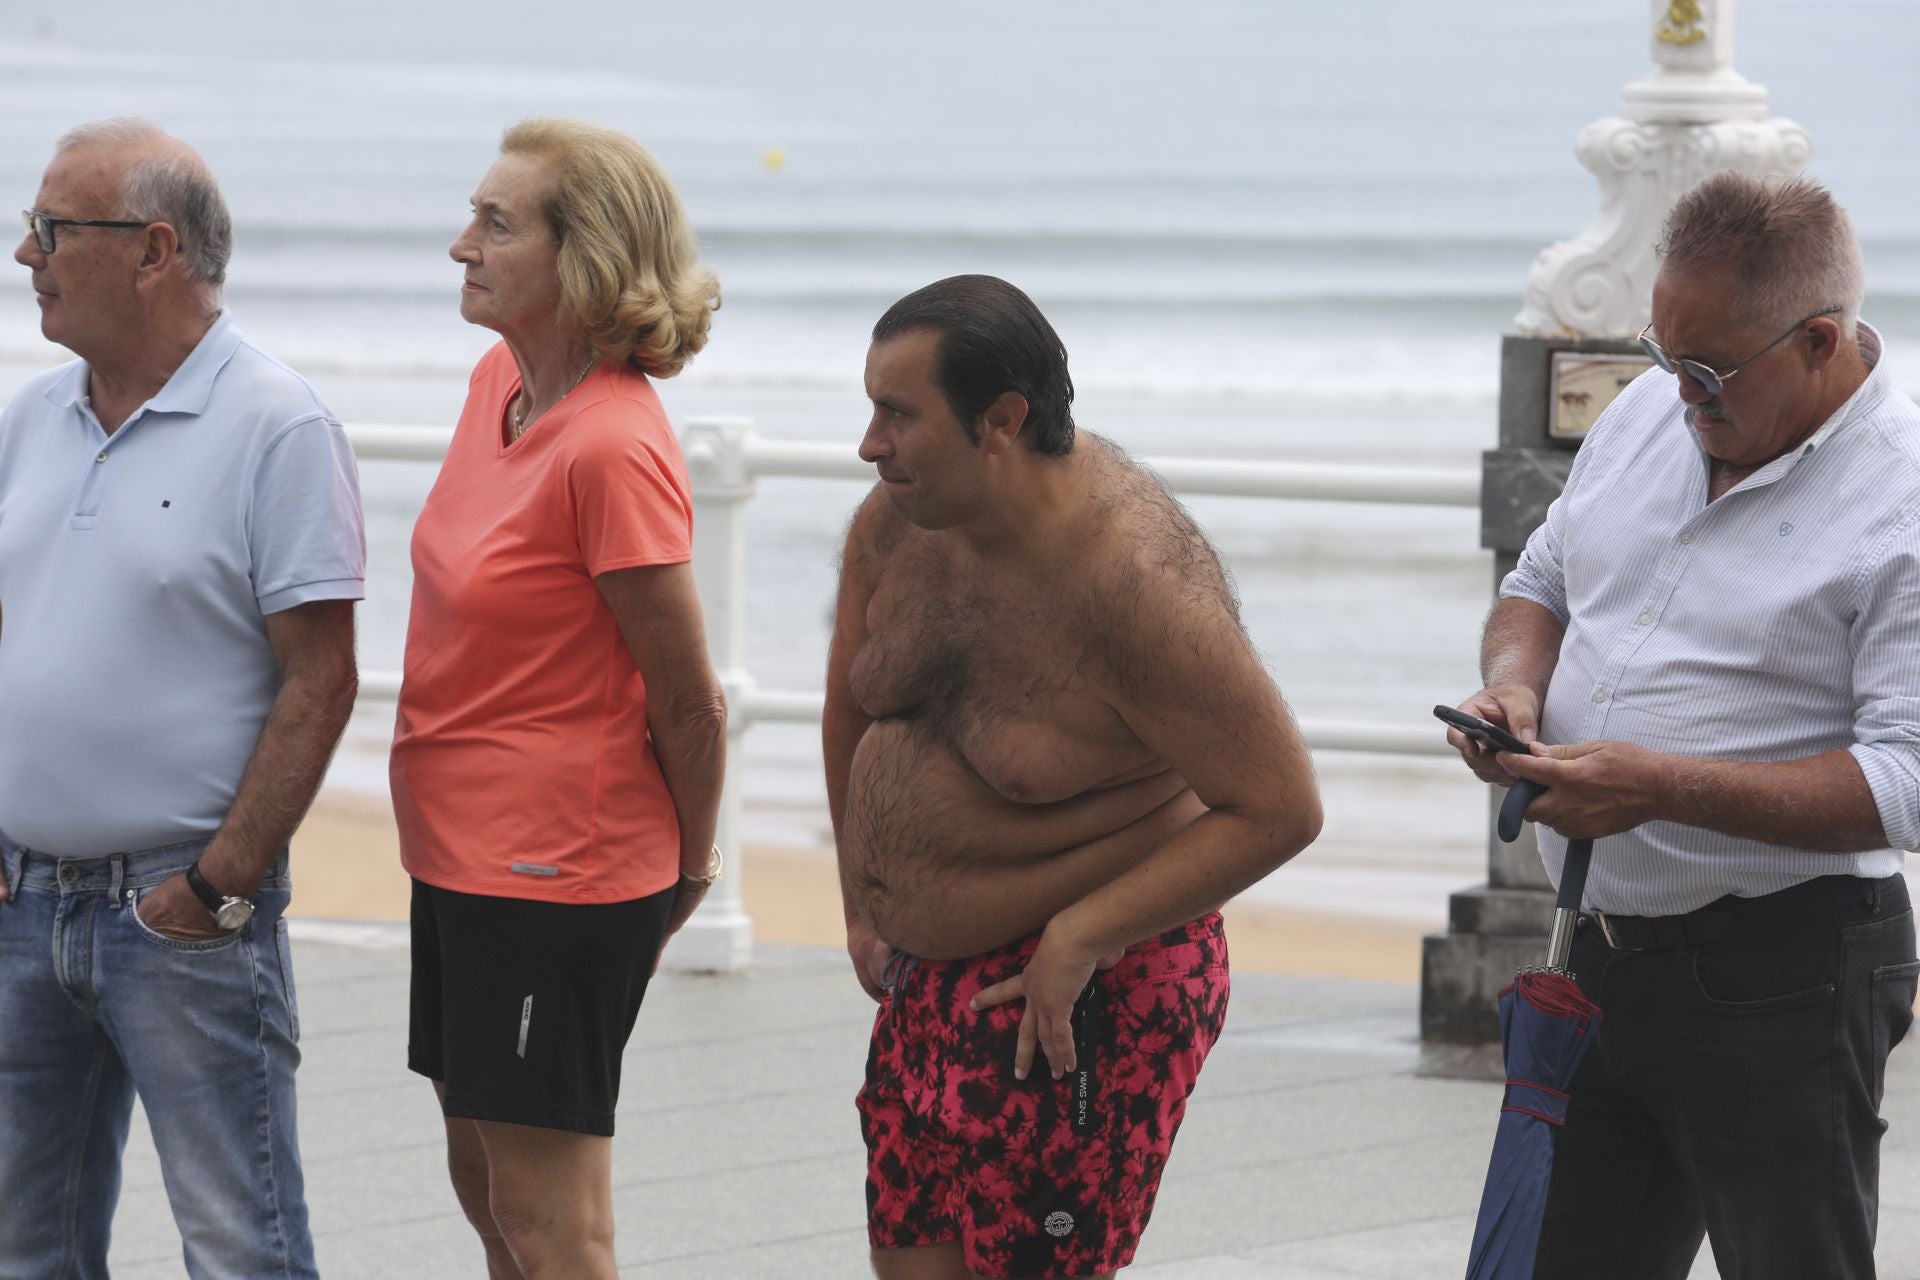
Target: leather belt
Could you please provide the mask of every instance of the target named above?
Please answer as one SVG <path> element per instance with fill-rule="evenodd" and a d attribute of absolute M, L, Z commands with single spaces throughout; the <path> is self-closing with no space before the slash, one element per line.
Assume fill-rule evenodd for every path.
<path fill-rule="evenodd" d="M 1673 916 L 1651 917 L 1620 916 L 1598 911 L 1585 912 L 1585 917 L 1596 923 L 1609 946 L 1616 950 L 1681 950 L 1709 945 L 1731 937 L 1739 930 L 1732 912 L 1713 904 L 1694 912 Z"/>
<path fill-rule="evenodd" d="M 1595 910 L 1582 912 L 1582 921 L 1597 927 L 1610 947 L 1616 950 L 1684 950 L 1708 946 L 1745 934 L 1774 932 L 1782 928 L 1813 923 L 1811 915 L 1821 907 L 1848 903 L 1873 904 L 1898 876 L 1883 881 L 1838 875 L 1816 878 L 1760 898 L 1728 896 L 1685 914 L 1649 917 L 1626 916 Z"/>

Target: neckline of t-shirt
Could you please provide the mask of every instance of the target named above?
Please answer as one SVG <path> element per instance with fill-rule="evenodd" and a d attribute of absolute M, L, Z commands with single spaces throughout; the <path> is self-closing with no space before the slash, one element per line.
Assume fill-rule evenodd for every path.
<path fill-rule="evenodd" d="M 505 457 L 535 433 L 536 429 L 570 401 L 594 384 L 606 370 L 605 365 L 597 365 L 591 372 L 550 407 L 528 424 L 517 437 L 509 440 L 506 435 L 509 424 L 509 410 L 523 384 L 517 368 L 507 395 L 501 403 L 496 426 L 500 441 L 497 456 Z"/>

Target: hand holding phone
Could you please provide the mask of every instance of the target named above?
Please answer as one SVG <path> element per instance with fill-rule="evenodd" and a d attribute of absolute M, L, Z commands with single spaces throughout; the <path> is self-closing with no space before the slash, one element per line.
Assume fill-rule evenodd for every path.
<path fill-rule="evenodd" d="M 1530 748 L 1508 731 L 1484 719 L 1448 706 L 1436 705 L 1433 712 L 1436 717 L 1478 742 L 1495 750 L 1525 755 L 1530 754 Z"/>

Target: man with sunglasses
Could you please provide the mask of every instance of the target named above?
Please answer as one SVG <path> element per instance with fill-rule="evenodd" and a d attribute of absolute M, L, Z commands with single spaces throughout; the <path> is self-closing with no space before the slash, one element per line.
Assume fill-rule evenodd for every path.
<path fill-rule="evenodd" d="M 1495 754 L 1463 738 L 1454 741 L 1478 776 L 1498 784 L 1525 777 L 1550 788 L 1533 806 L 1543 859 L 1556 879 L 1568 837 L 1599 839 L 1570 967 L 1605 1017 L 1572 1087 L 1535 1274 L 1540 1277 L 1684 1278 L 1706 1234 L 1723 1277 L 1872 1277 L 1885 1060 L 1911 1024 L 1919 965 L 1901 851 L 1920 847 L 1920 412 L 1890 369 L 1878 333 L 1857 318 L 1864 287 L 1859 245 L 1845 213 L 1818 184 L 1726 174 L 1690 191 L 1670 214 L 1644 347 L 1658 366 L 1625 389 L 1585 440 L 1564 489 L 1505 582 L 1482 643 L 1484 689 L 1461 705 L 1533 743 L 1532 755 Z"/>
<path fill-rule="evenodd" d="M 364 549 L 354 461 L 341 427 L 305 382 L 246 342 L 220 304 L 232 226 L 218 188 L 196 153 L 143 121 L 85 125 L 59 140 L 13 256 L 29 271 L 44 334 L 80 358 L 29 380 L 0 414 L 0 1276 L 102 1278 L 134 1096 L 143 1103 L 192 1276 L 212 1280 L 316 1275 L 294 1125 L 298 1022 L 283 913 L 288 903 L 287 841 L 315 792 L 355 697 L 352 602 L 363 595 Z"/>

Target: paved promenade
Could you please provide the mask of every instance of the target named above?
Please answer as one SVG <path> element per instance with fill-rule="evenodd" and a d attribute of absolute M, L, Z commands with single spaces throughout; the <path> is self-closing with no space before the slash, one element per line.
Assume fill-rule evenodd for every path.
<path fill-rule="evenodd" d="M 1228 1030 L 1209 1061 L 1167 1174 L 1152 1229 L 1128 1280 L 1420 1280 L 1461 1275 L 1500 1090 L 1490 1083 L 1422 1076 L 1412 985 L 1236 974 Z M 626 1062 L 615 1166 L 621 1274 L 651 1280 L 857 1280 L 866 1275 L 860 1144 L 850 1102 L 861 1072 L 871 1008 L 837 952 L 764 947 L 750 977 L 662 977 L 650 994 Z M 351 928 L 295 925 L 303 1050 L 301 1126 L 321 1270 L 329 1279 L 483 1277 L 480 1249 L 460 1215 L 443 1171 L 440 1126 L 427 1085 L 404 1071 L 407 961 L 393 926 L 370 927 L 350 946 Z M 1911 1042 L 1894 1055 L 1889 1081 L 1880 1258 L 1882 1280 L 1920 1279 L 1920 1053 Z M 113 1252 L 116 1280 L 155 1280 L 184 1274 L 153 1155 L 137 1120 Z M 1704 1255 L 1694 1276 L 1716 1274 Z"/>

